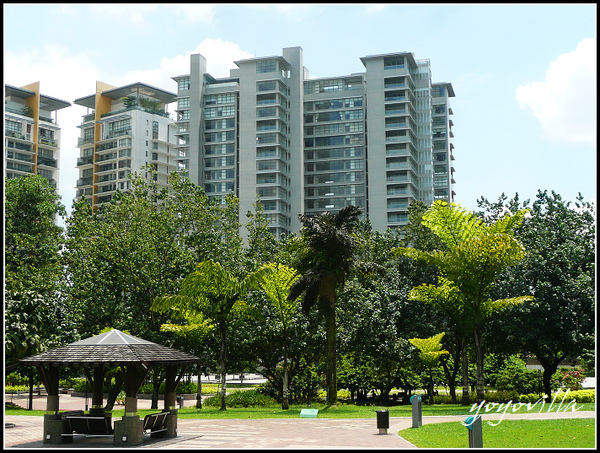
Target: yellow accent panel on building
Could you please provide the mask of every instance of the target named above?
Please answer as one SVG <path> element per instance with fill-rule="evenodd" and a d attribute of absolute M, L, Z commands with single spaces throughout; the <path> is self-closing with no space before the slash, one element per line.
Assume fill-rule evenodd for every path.
<path fill-rule="evenodd" d="M 36 94 L 26 99 L 26 103 L 27 107 L 31 108 L 33 112 L 33 118 L 34 122 L 33 129 L 33 137 L 34 163 L 32 169 L 34 175 L 37 174 L 38 140 L 39 117 L 40 111 L 40 82 L 36 82 L 22 87 L 21 88 L 32 91 Z"/>

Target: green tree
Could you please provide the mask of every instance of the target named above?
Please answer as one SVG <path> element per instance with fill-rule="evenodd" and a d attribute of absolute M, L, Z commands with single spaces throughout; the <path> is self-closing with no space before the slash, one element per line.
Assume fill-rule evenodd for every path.
<path fill-rule="evenodd" d="M 270 263 L 263 266 L 263 268 L 267 268 L 271 270 L 265 277 L 259 281 L 259 285 L 266 294 L 275 309 L 277 319 L 280 329 L 280 333 L 283 338 L 283 378 L 282 401 L 282 409 L 289 409 L 288 388 L 288 364 L 290 324 L 299 306 L 296 299 L 289 300 L 287 298 L 291 286 L 298 277 L 297 271 L 287 266 Z"/>
<path fill-rule="evenodd" d="M 179 238 L 177 213 L 169 209 L 165 202 L 167 193 L 159 189 L 151 174 L 147 177 L 137 174 L 131 174 L 132 190 L 126 193 L 116 193 L 111 202 L 94 213 L 85 201 L 76 201 L 72 215 L 67 222 L 67 248 L 65 255 L 68 264 L 71 306 L 81 316 L 80 332 L 98 331 L 107 326 L 113 326 L 121 330 L 130 330 L 135 335 L 161 342 L 166 338 L 160 332 L 160 326 L 166 319 L 155 314 L 148 315 L 148 311 L 155 297 L 175 292 L 178 284 L 193 268 L 193 253 Z"/>
<path fill-rule="evenodd" d="M 5 232 L 4 236 L 5 280 L 5 359 L 8 363 L 17 361 L 24 356 L 34 354 L 54 344 L 60 344 L 71 328 L 69 313 L 64 306 L 62 298 L 63 273 L 61 255 L 64 241 L 62 227 L 57 225 L 59 218 L 65 216 L 65 210 L 54 187 L 50 185 L 47 179 L 39 175 L 5 180 Z"/>
<path fill-rule="evenodd" d="M 429 388 L 428 386 L 429 400 L 430 404 L 434 404 L 434 392 L 433 371 L 439 364 L 441 357 L 445 354 L 449 354 L 449 351 L 441 349 L 441 341 L 446 332 L 442 332 L 434 336 L 424 339 L 416 338 L 412 338 L 408 341 L 419 350 L 419 357 L 429 372 Z"/>
<path fill-rule="evenodd" d="M 535 299 L 520 306 L 511 307 L 502 319 L 495 319 L 491 327 L 498 346 L 513 352 L 533 353 L 544 369 L 543 382 L 545 395 L 551 395 L 551 380 L 561 361 L 577 358 L 595 348 L 595 207 L 578 195 L 576 203 L 566 202 L 558 193 L 539 190 L 529 214 L 514 234 L 523 243 L 527 251 L 524 259 L 506 270 L 495 286 L 494 291 L 496 297 L 513 297 L 519 292 L 530 291 Z M 530 201 L 519 202 L 518 194 L 510 200 L 503 194 L 495 204 L 483 199 L 478 200 L 478 205 L 486 210 L 483 214 L 492 220 L 505 211 L 513 212 L 530 206 Z"/>
<path fill-rule="evenodd" d="M 198 264 L 195 271 L 188 275 L 181 284 L 178 294 L 156 298 L 153 303 L 151 309 L 162 313 L 169 309 L 174 309 L 184 316 L 197 318 L 201 316 L 213 325 L 218 330 L 220 341 L 220 369 L 222 382 L 221 387 L 221 410 L 226 410 L 226 384 L 227 362 L 227 335 L 229 327 L 235 312 L 242 311 L 252 315 L 253 309 L 242 299 L 249 290 L 257 287 L 259 279 L 269 272 L 263 269 L 247 275 L 242 279 L 237 278 L 219 263 L 211 260 L 207 260 Z"/>
<path fill-rule="evenodd" d="M 360 208 L 351 205 L 341 209 L 338 213 L 324 212 L 314 216 L 298 215 L 302 224 L 301 236 L 296 242 L 296 262 L 291 266 L 298 270 L 300 276 L 290 288 L 289 299 L 294 300 L 302 295 L 302 308 L 306 311 L 316 305 L 325 322 L 327 343 L 326 349 L 327 361 L 326 371 L 327 393 L 327 404 L 334 404 L 337 398 L 336 365 L 336 302 L 350 273 L 359 266 L 356 256 L 358 241 L 353 233 L 358 223 L 361 212 Z"/>
<path fill-rule="evenodd" d="M 484 400 L 483 337 L 483 323 L 491 314 L 508 306 L 524 302 L 532 296 L 520 296 L 507 299 L 493 300 L 487 298 L 498 275 L 508 267 L 514 264 L 524 257 L 524 249 L 520 242 L 514 238 L 513 231 L 522 222 L 527 210 L 522 210 L 512 215 L 506 215 L 494 223 L 487 225 L 474 214 L 463 209 L 459 206 L 442 201 L 436 201 L 423 216 L 423 224 L 429 228 L 444 242 L 448 250 L 427 252 L 409 248 L 400 248 L 399 252 L 419 260 L 425 261 L 436 266 L 444 279 L 443 284 L 456 287 L 472 322 L 475 345 L 477 369 L 477 397 L 479 401 Z M 431 286 L 422 287 L 422 291 L 427 291 Z"/>

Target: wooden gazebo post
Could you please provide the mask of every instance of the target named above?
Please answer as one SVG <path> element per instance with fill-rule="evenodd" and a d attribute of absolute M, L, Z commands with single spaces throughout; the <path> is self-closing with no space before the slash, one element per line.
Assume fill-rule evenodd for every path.
<path fill-rule="evenodd" d="M 169 430 L 165 433 L 167 437 L 177 437 L 177 412 L 178 414 L 176 403 L 176 366 L 166 366 L 166 376 L 164 400 L 164 411 L 171 413 L 167 418 L 166 426 Z"/>
<path fill-rule="evenodd" d="M 125 413 L 121 420 L 115 421 L 114 445 L 124 447 L 141 445 L 143 440 L 143 422 L 137 413 L 137 393 L 141 384 L 138 379 L 137 366 L 133 364 L 127 366 L 123 366 L 125 374 L 124 386 L 126 395 L 125 400 Z"/>
<path fill-rule="evenodd" d="M 43 444 L 59 444 L 65 441 L 62 436 L 63 430 L 63 423 L 59 414 L 59 367 L 49 364 L 47 369 L 42 366 L 38 367 L 45 387 L 47 392 L 46 409 L 46 413 L 44 416 L 44 423 Z"/>

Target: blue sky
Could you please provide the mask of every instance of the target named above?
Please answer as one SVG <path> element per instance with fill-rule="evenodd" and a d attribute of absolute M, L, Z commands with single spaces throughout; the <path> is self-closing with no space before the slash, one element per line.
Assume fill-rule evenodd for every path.
<path fill-rule="evenodd" d="M 502 193 L 534 199 L 538 189 L 554 190 L 572 202 L 580 191 L 586 200 L 596 200 L 596 4 L 167 4 L 108 4 L 4 4 L 4 84 L 20 86 L 39 81 L 42 93 L 71 102 L 94 92 L 96 79 L 115 86 L 141 81 L 176 93 L 173 76 L 189 73 L 189 54 L 200 53 L 207 58 L 208 71 L 215 77 L 227 77 L 234 61 L 255 56 L 281 55 L 281 48 L 299 46 L 304 50 L 304 64 L 313 78 L 364 72 L 360 57 L 401 51 L 412 51 L 417 59 L 430 59 L 434 82 L 452 82 L 456 95 L 451 102 L 454 113 L 456 202 L 471 210 L 477 210 L 476 200 L 483 196 L 494 202 Z M 58 120 L 62 130 L 60 192 L 63 202 L 69 211 L 75 192 L 78 125 L 86 111 L 83 107 L 75 106 L 59 111 Z"/>

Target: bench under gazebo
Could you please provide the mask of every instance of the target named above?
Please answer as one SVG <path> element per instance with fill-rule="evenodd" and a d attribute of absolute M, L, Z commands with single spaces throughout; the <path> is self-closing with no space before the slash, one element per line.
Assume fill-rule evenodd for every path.
<path fill-rule="evenodd" d="M 114 446 L 124 447 L 142 445 L 144 432 L 149 432 L 154 437 L 177 437 L 177 425 L 176 389 L 188 365 L 197 363 L 198 358 L 192 355 L 129 335 L 117 330 L 112 331 L 19 360 L 20 365 L 37 367 L 47 392 L 47 406 L 44 421 L 43 442 L 49 444 L 59 444 L 72 442 L 74 434 L 114 436 Z M 93 370 L 92 405 L 87 415 L 84 411 L 59 412 L 59 371 L 61 367 L 81 367 Z M 137 394 L 148 373 L 152 367 L 166 367 L 166 383 L 163 411 L 141 420 L 137 412 Z M 125 402 L 125 413 L 121 420 L 116 420 L 113 425 L 110 412 L 106 412 L 103 405 L 103 383 L 105 370 L 119 367 L 124 374 Z"/>

